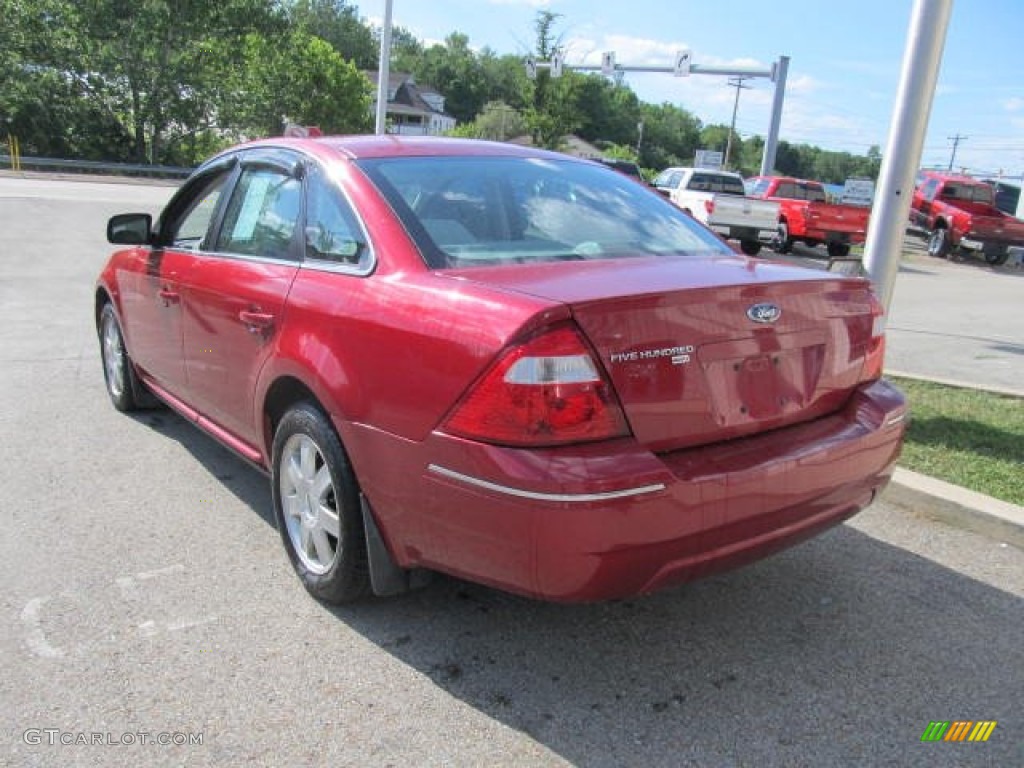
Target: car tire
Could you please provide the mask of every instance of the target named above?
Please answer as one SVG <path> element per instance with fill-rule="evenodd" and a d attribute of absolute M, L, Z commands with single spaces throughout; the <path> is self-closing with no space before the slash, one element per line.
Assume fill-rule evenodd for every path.
<path fill-rule="evenodd" d="M 791 252 L 793 245 L 793 241 L 790 237 L 787 222 L 779 222 L 775 245 L 775 249 L 778 253 L 785 254 Z"/>
<path fill-rule="evenodd" d="M 309 403 L 300 403 L 285 413 L 276 427 L 272 449 L 272 483 L 275 518 L 286 551 L 296 573 L 309 593 L 323 602 L 335 604 L 350 602 L 367 594 L 369 590 L 369 572 L 358 484 L 342 444 L 330 422 L 320 409 Z"/>
<path fill-rule="evenodd" d="M 138 395 L 144 391 L 135 372 L 134 367 L 126 348 L 121 327 L 113 307 L 110 303 L 106 303 L 101 310 L 98 326 L 98 331 L 102 364 L 107 393 L 116 409 L 123 412 L 131 412 L 147 406 Z"/>
<path fill-rule="evenodd" d="M 753 240 L 740 240 L 740 246 L 741 250 L 744 254 L 752 257 L 758 255 L 762 247 L 761 243 Z"/>
<path fill-rule="evenodd" d="M 1009 252 L 1008 248 L 1004 247 L 1002 248 L 997 248 L 984 251 L 984 258 L 987 264 L 993 266 L 998 266 L 1003 264 L 1008 260 Z"/>
<path fill-rule="evenodd" d="M 927 251 L 930 256 L 937 258 L 947 258 L 951 250 L 951 245 L 948 230 L 944 227 L 940 227 L 933 230 L 930 235 L 927 247 Z"/>
<path fill-rule="evenodd" d="M 828 242 L 826 245 L 828 255 L 833 258 L 839 258 L 847 256 L 850 251 L 850 247 L 848 243 L 832 242 Z"/>

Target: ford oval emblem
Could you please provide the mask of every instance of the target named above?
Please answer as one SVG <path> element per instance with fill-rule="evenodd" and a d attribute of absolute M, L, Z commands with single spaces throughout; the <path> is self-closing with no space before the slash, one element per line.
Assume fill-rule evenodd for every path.
<path fill-rule="evenodd" d="M 761 303 L 750 306 L 746 312 L 749 319 L 755 322 L 764 324 L 776 322 L 781 316 L 782 312 L 781 308 L 774 304 L 770 303 Z"/>

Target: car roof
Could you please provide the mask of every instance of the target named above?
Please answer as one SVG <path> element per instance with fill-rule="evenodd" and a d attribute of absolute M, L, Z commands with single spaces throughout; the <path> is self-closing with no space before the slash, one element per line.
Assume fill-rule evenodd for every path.
<path fill-rule="evenodd" d="M 389 135 L 364 135 L 309 137 L 298 138 L 280 137 L 258 140 L 233 148 L 229 151 L 261 147 L 291 148 L 317 155 L 333 152 L 352 159 L 412 156 L 498 156 L 579 161 L 570 156 L 545 150 L 513 144 L 474 139 L 464 139 L 430 136 L 402 136 Z"/>
<path fill-rule="evenodd" d="M 982 180 L 962 174 L 938 171 L 922 171 L 922 179 L 936 178 L 945 181 L 954 182 L 960 184 L 971 184 L 975 185 L 984 183 Z"/>

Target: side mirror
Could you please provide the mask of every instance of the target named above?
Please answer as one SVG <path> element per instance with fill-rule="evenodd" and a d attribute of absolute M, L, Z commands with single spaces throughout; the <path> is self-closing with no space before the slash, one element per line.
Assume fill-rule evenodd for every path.
<path fill-rule="evenodd" d="M 113 244 L 132 245 L 142 245 L 149 244 L 152 239 L 152 215 L 143 213 L 118 214 L 110 218 L 107 225 L 107 241 Z"/>

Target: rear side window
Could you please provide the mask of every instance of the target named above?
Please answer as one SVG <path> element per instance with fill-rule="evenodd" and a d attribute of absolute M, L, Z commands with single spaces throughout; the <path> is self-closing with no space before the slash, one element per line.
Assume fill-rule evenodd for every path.
<path fill-rule="evenodd" d="M 731 253 L 718 239 L 659 195 L 614 171 L 592 164 L 551 159 L 508 157 L 405 157 L 362 160 L 359 165 L 385 195 L 431 267 L 460 267 L 561 260 L 590 260 L 641 256 Z"/>
<path fill-rule="evenodd" d="M 293 242 L 301 210 L 301 182 L 290 175 L 270 167 L 255 166 L 244 169 L 228 204 L 215 249 L 220 252 L 271 258 L 294 258 Z"/>
<path fill-rule="evenodd" d="M 353 267 L 357 270 L 367 270 L 371 266 L 372 258 L 367 238 L 353 210 L 340 190 L 318 166 L 310 165 L 307 177 L 307 196 L 304 251 L 304 259 Z"/>

